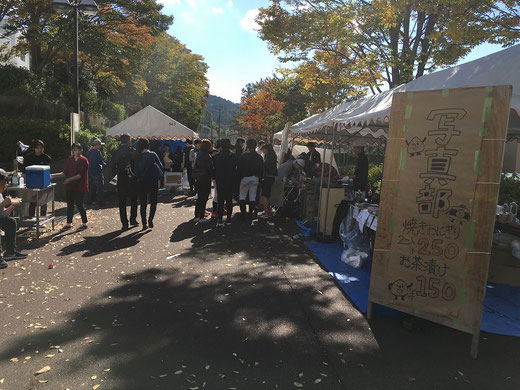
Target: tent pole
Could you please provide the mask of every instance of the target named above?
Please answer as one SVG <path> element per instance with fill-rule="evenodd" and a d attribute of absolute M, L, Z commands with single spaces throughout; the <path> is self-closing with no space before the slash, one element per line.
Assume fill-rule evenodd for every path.
<path fill-rule="evenodd" d="M 327 194 L 325 211 L 324 230 L 324 235 L 327 231 L 328 209 L 329 206 L 330 194 L 331 173 L 333 157 L 334 147 L 336 128 L 337 125 L 333 125 L 335 126 L 331 129 L 333 130 L 332 137 L 331 153 L 329 165 L 328 179 L 327 188 Z M 324 155 L 324 159 L 325 161 L 325 157 Z"/>
<path fill-rule="evenodd" d="M 319 195 L 318 214 L 318 218 L 317 233 L 320 233 L 321 229 L 320 227 L 321 221 L 321 213 L 322 197 L 322 193 L 324 169 L 324 164 L 322 164 L 321 181 L 320 179 Z M 327 144 L 325 141 L 324 146 L 324 159 L 325 159 L 327 148 Z M 329 138 L 328 137 L 328 132 L 329 128 L 327 125 L 326 130 L 326 135 L 325 139 Z"/>

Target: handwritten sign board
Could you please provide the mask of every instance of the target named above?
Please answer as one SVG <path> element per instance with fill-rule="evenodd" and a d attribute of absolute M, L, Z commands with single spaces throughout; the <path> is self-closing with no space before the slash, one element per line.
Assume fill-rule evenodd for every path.
<path fill-rule="evenodd" d="M 498 87 L 474 88 L 400 93 L 394 94 L 385 161 L 378 226 L 374 252 L 369 301 L 380 304 L 473 334 L 479 334 L 492 240 L 495 214 L 512 89 L 508 85 Z"/>

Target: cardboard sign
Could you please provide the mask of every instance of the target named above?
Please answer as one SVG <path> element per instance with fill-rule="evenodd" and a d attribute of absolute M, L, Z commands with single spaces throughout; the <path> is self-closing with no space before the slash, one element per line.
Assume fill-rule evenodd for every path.
<path fill-rule="evenodd" d="M 371 279 L 369 301 L 384 305 L 473 334 L 479 333 L 492 242 L 494 222 L 512 88 L 507 86 L 400 93 L 394 94 L 384 170 L 380 208 Z"/>

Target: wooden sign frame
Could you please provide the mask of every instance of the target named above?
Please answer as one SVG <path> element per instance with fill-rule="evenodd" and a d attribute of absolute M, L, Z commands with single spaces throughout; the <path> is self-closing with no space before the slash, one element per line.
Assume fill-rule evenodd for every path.
<path fill-rule="evenodd" d="M 472 334 L 471 357 L 477 356 L 482 315 L 505 144 L 512 90 L 512 86 L 498 86 L 399 93 L 394 94 L 384 167 L 377 233 L 375 242 L 369 295 L 368 318 L 372 316 L 372 302 Z"/>

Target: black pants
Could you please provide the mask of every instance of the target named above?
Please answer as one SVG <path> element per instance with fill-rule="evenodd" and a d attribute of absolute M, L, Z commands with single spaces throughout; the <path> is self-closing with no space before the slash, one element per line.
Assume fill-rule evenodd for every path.
<path fill-rule="evenodd" d="M 143 226 L 147 224 L 147 221 L 154 221 L 153 220 L 156 212 L 158 200 L 158 188 L 159 180 L 150 180 L 152 181 L 140 182 L 139 185 L 139 191 L 140 213 Z M 148 220 L 147 219 L 147 210 L 148 200 L 150 204 L 150 211 Z"/>
<path fill-rule="evenodd" d="M 195 209 L 195 218 L 201 218 L 201 219 L 205 217 L 206 204 L 208 199 L 211 192 L 211 178 L 206 178 L 208 179 L 195 180 L 195 186 L 197 193 L 197 199 Z"/>
<path fill-rule="evenodd" d="M 130 222 L 134 222 L 137 220 L 138 198 L 138 185 L 136 180 L 127 179 L 119 179 L 120 175 L 123 178 L 123 174 L 118 174 L 118 185 L 117 185 L 119 204 L 119 210 L 121 223 L 124 225 L 128 225 L 127 206 L 127 198 L 130 198 Z"/>
<path fill-rule="evenodd" d="M 83 202 L 84 200 L 84 193 L 80 192 L 73 191 L 67 190 L 66 192 L 67 208 L 67 223 L 70 224 L 72 223 L 74 212 L 74 206 L 76 206 L 81 216 L 83 223 L 87 223 L 87 217 Z"/>
<path fill-rule="evenodd" d="M 29 215 L 31 218 L 36 216 L 36 202 L 31 202 L 29 205 Z M 40 206 L 40 216 L 45 216 L 47 212 L 47 205 L 44 205 Z"/>
<path fill-rule="evenodd" d="M 233 206 L 233 202 L 234 182 L 229 183 L 217 183 L 218 203 L 218 220 L 222 222 L 224 211 L 224 205 L 226 208 L 227 214 L 227 218 L 230 219 L 232 215 Z"/>
<path fill-rule="evenodd" d="M 187 171 L 187 175 L 189 183 L 190 189 L 190 191 L 193 191 L 195 186 L 194 185 L 194 180 L 192 176 L 192 169 L 191 165 L 190 165 L 186 167 Z"/>
<path fill-rule="evenodd" d="M 16 239 L 17 223 L 15 219 L 11 217 L 4 217 L 0 219 L 0 228 L 4 231 L 5 235 L 2 241 L 5 243 L 5 249 L 7 254 L 14 254 L 16 247 Z"/>

